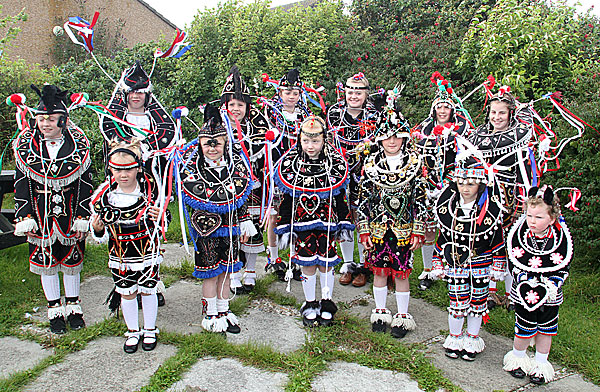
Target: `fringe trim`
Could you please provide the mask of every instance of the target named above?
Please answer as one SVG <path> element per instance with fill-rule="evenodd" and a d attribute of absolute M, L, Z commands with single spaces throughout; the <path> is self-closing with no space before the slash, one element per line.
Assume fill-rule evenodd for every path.
<path fill-rule="evenodd" d="M 500 271 L 492 269 L 490 272 L 491 277 L 496 280 L 499 281 L 503 280 L 506 275 L 507 275 L 505 271 Z"/>
<path fill-rule="evenodd" d="M 88 219 L 75 219 L 75 220 L 71 228 L 71 231 L 76 232 L 88 232 L 90 223 Z"/>
<path fill-rule="evenodd" d="M 199 200 L 192 197 L 184 192 L 182 194 L 182 199 L 184 203 L 194 209 L 199 210 L 222 214 L 231 213 L 236 210 L 237 210 L 245 203 L 249 196 L 252 190 L 253 186 L 253 181 L 249 179 L 248 185 L 243 194 L 233 203 L 228 204 L 220 205 L 213 203 L 203 202 Z"/>
<path fill-rule="evenodd" d="M 75 303 L 77 304 L 66 304 L 65 311 L 67 316 L 73 314 L 79 314 L 83 315 L 83 312 L 81 307 L 79 303 Z"/>
<path fill-rule="evenodd" d="M 239 322 L 237 316 L 232 312 L 230 311 L 229 310 L 224 318 L 234 325 L 239 325 Z"/>
<path fill-rule="evenodd" d="M 416 328 L 416 323 L 413 318 L 409 313 L 403 314 L 398 313 L 393 316 L 393 320 L 391 324 L 392 327 L 397 327 L 395 326 L 402 327 L 409 331 L 415 330 Z"/>
<path fill-rule="evenodd" d="M 152 288 L 145 287 L 141 286 L 138 285 L 138 292 L 141 293 L 152 295 L 157 293 L 157 291 L 158 291 L 156 287 Z"/>
<path fill-rule="evenodd" d="M 207 279 L 215 277 L 223 273 L 228 273 L 226 272 L 233 273 L 237 272 L 242 269 L 243 263 L 240 261 L 238 261 L 233 264 L 233 266 L 230 264 L 225 264 L 221 263 L 216 269 L 209 271 L 203 271 L 195 270 L 192 274 L 195 278 L 202 279 Z"/>
<path fill-rule="evenodd" d="M 77 243 L 77 238 L 68 238 L 63 235 L 60 229 L 55 221 L 52 228 L 52 235 L 49 237 L 44 239 L 40 238 L 32 237 L 28 237 L 27 241 L 35 245 L 42 247 L 48 247 L 55 243 L 57 239 L 62 245 L 71 246 Z"/>
<path fill-rule="evenodd" d="M 392 318 L 391 311 L 387 309 L 374 309 L 372 312 L 370 319 L 371 324 L 378 322 L 376 321 L 381 321 L 386 324 L 388 325 L 392 323 Z"/>
<path fill-rule="evenodd" d="M 61 305 L 57 306 L 48 308 L 48 319 L 51 320 L 60 317 L 65 317 L 65 307 Z"/>
<path fill-rule="evenodd" d="M 478 353 L 482 352 L 485 348 L 485 344 L 483 339 L 482 338 L 478 336 L 474 337 L 470 335 L 467 334 L 463 339 L 463 349 L 468 352 L 471 353 Z"/>
<path fill-rule="evenodd" d="M 426 279 L 432 279 L 431 275 L 429 273 L 433 271 L 422 271 L 422 272 L 418 277 L 417 279 L 421 280 Z"/>
<path fill-rule="evenodd" d="M 450 350 L 457 350 L 459 351 L 463 349 L 464 337 L 462 334 L 459 336 L 448 335 L 443 344 L 443 347 Z"/>
<path fill-rule="evenodd" d="M 38 183 L 43 184 L 47 181 L 49 188 L 61 189 L 75 181 L 79 179 L 91 165 L 91 160 L 88 152 L 86 159 L 82 163 L 77 170 L 67 177 L 59 179 L 54 179 L 50 176 L 46 177 L 38 174 L 34 172 L 25 164 L 19 159 L 16 159 L 16 164 L 23 173 L 29 178 L 34 181 Z"/>
<path fill-rule="evenodd" d="M 100 237 L 97 236 L 94 229 L 91 226 L 89 231 L 90 231 L 92 239 L 101 244 L 107 242 L 109 239 L 108 229 L 107 231 L 105 227 L 104 230 L 103 235 Z"/>
<path fill-rule="evenodd" d="M 505 354 L 503 361 L 503 370 L 507 371 L 511 371 L 520 368 L 527 374 L 529 375 L 534 365 L 533 361 L 527 354 L 523 357 L 519 357 L 515 356 L 512 350 Z"/>
<path fill-rule="evenodd" d="M 239 226 L 241 235 L 247 235 L 251 237 L 257 234 L 258 232 L 255 226 L 251 220 L 245 220 L 247 221 L 242 221 Z"/>
<path fill-rule="evenodd" d="M 144 260 L 137 262 L 128 262 L 125 260 L 121 261 L 116 256 L 109 255 L 108 268 L 123 269 L 127 271 L 141 271 L 148 267 L 160 265 L 164 258 L 158 253 L 155 254 L 150 254 L 145 257 Z"/>
<path fill-rule="evenodd" d="M 297 238 L 297 234 L 293 233 L 290 232 L 288 227 L 288 231 L 281 234 L 280 234 L 277 242 L 279 247 L 279 249 L 288 249 L 290 246 L 290 241 L 295 242 L 296 238 Z M 276 228 L 274 233 L 278 234 Z"/>
<path fill-rule="evenodd" d="M 531 376 L 543 376 L 546 382 L 553 381 L 555 377 L 555 373 L 552 365 L 550 362 L 540 363 L 534 360 L 533 361 L 532 367 L 529 374 Z"/>
<path fill-rule="evenodd" d="M 163 293 L 163 295 L 166 291 L 166 288 L 163 282 L 161 281 L 159 281 L 155 287 L 157 292 L 159 293 Z"/>
<path fill-rule="evenodd" d="M 25 236 L 27 232 L 33 231 L 34 232 L 36 231 L 40 228 L 34 218 L 27 218 L 23 220 L 16 223 L 15 226 L 14 235 L 17 236 Z"/>
<path fill-rule="evenodd" d="M 295 190 L 285 185 L 282 181 L 279 174 L 277 169 L 273 178 L 275 184 L 281 191 L 286 193 L 293 197 L 295 194 L 298 195 L 302 193 L 312 194 L 316 195 L 322 199 L 329 199 L 330 195 L 335 196 L 346 189 L 350 181 L 350 173 L 348 172 L 347 178 L 335 188 L 319 192 L 310 191 L 308 192 L 304 189 L 300 188 Z"/>

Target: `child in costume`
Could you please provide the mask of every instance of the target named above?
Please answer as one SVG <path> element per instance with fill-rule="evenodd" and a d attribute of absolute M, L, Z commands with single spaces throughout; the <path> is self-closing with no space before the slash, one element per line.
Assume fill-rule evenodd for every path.
<path fill-rule="evenodd" d="M 448 319 L 450 333 L 443 345 L 446 350 L 446 356 L 471 361 L 485 348 L 485 344 L 479 333 L 483 319 L 488 317 L 487 303 L 489 280 L 502 277 L 506 261 L 502 229 L 502 204 L 497 186 L 493 183 L 481 161 L 472 157 L 464 158 L 458 157 L 454 175 L 454 182 L 448 185 L 441 194 L 434 209 L 440 232 L 435 246 L 433 263 L 432 276 L 441 278 L 446 277 L 448 282 L 449 296 Z M 463 333 L 464 318 L 467 318 L 467 331 Z"/>
<path fill-rule="evenodd" d="M 253 183 L 250 177 L 249 163 L 241 153 L 241 149 L 238 143 L 232 144 L 222 123 L 219 110 L 207 104 L 204 114 L 204 124 L 198 134 L 197 138 L 183 147 L 183 165 L 175 175 L 182 191 L 181 198 L 186 207 L 185 212 L 189 230 L 195 246 L 195 268 L 193 276 L 204 280 L 202 290 L 207 314 L 201 323 L 204 329 L 214 332 L 240 333 L 237 317 L 229 310 L 230 275 L 241 270 L 242 263 L 238 258 L 239 243 L 244 243 L 257 232 L 246 207 L 248 196 L 252 189 Z"/>
<path fill-rule="evenodd" d="M 541 384 L 554 380 L 554 369 L 547 359 L 550 351 L 553 336 L 557 334 L 559 313 L 559 307 L 563 300 L 562 286 L 567 278 L 573 254 L 573 244 L 569 230 L 560 214 L 560 207 L 552 189 L 547 186 L 542 188 L 532 187 L 526 205 L 526 214 L 519 219 L 511 229 L 507 237 L 507 248 L 509 260 L 509 269 L 513 276 L 513 284 L 510 290 L 511 299 L 515 304 L 515 336 L 512 350 L 505 355 L 503 369 L 509 372 L 513 377 L 522 378 L 529 374 L 532 383 Z M 526 351 L 533 337 L 535 340 L 536 352 L 534 361 L 527 356 Z"/>
<path fill-rule="evenodd" d="M 157 285 L 159 281 L 159 269 L 162 258 L 160 249 L 159 238 L 165 228 L 157 221 L 162 211 L 156 204 L 159 192 L 154 177 L 144 173 L 139 140 L 132 143 L 115 141 L 111 144 L 107 159 L 110 176 L 98 189 L 94 195 L 91 204 L 94 214 L 91 221 L 92 237 L 99 242 L 109 242 L 109 258 L 108 265 L 113 277 L 115 292 L 121 297 L 120 305 L 128 330 L 123 348 L 126 353 L 133 353 L 137 351 L 140 339 L 142 337 L 142 350 L 151 351 L 156 347 L 158 330 L 156 324 L 158 302 L 157 295 Z M 144 329 L 139 331 L 137 294 L 141 294 Z"/>
<path fill-rule="evenodd" d="M 59 334 L 66 333 L 66 321 L 73 331 L 85 327 L 79 299 L 80 281 L 89 216 L 89 200 L 92 195 L 90 145 L 84 133 L 70 121 L 67 106 L 67 93 L 52 85 L 45 85 L 41 91 L 32 85 L 40 99 L 39 107 L 34 111 L 35 119 L 28 123 L 19 124 L 22 130 L 13 143 L 16 164 L 15 173 L 15 235 L 28 236 L 30 271 L 41 276 L 42 285 L 48 304 L 48 315 L 51 331 Z M 66 307 L 62 305 L 58 271 L 63 273 Z M 24 110 L 20 104 L 19 110 Z"/>
<path fill-rule="evenodd" d="M 349 221 L 350 217 L 347 202 L 345 198 L 345 190 L 348 180 L 348 166 L 342 155 L 326 142 L 325 123 L 320 117 L 309 116 L 300 127 L 299 142 L 281 158 L 277 166 L 275 174 L 275 182 L 284 194 L 279 211 L 278 225 L 274 232 L 279 235 L 279 245 L 281 249 L 291 246 L 291 260 L 301 266 L 303 274 L 302 283 L 305 299 L 301 309 L 304 326 L 330 325 L 338 308 L 332 300 L 334 280 L 333 267 L 340 262 L 336 249 L 336 240 L 349 238 L 354 227 Z M 322 293 L 320 302 L 316 300 L 316 273 L 319 269 Z"/>
<path fill-rule="evenodd" d="M 360 72 L 347 79 L 344 89 L 345 97 L 330 107 L 327 112 L 327 124 L 333 140 L 333 145 L 341 151 L 348 162 L 350 174 L 350 180 L 348 193 L 352 215 L 352 221 L 356 223 L 357 217 L 355 210 L 358 194 L 358 185 L 362 168 L 362 163 L 357 146 L 365 140 L 371 138 L 375 124 L 379 116 L 379 112 L 369 97 L 370 84 L 364 74 Z M 359 242 L 358 246 L 359 258 L 359 264 L 354 263 L 354 238 L 340 243 L 344 263 L 340 269 L 340 284 L 347 285 L 351 283 L 356 287 L 361 287 L 366 284 L 369 271 L 364 265 L 364 253 L 363 245 Z"/>
<path fill-rule="evenodd" d="M 395 98 L 391 94 L 388 104 L 377 125 L 376 145 L 369 148 L 379 147 L 379 151 L 370 154 L 365 162 L 359 189 L 358 225 L 361 242 L 368 252 L 365 264 L 374 274 L 373 293 L 376 305 L 371 317 L 372 330 L 376 332 L 384 332 L 391 323 L 391 335 L 396 338 L 403 338 L 407 332 L 414 329 L 416 325 L 408 310 L 410 292 L 408 278 L 412 270 L 413 251 L 420 247 L 424 238 L 424 221 L 426 213 L 425 198 L 425 186 L 422 174 L 422 160 L 409 143 L 410 128 L 399 110 L 395 107 Z M 392 278 L 395 283 L 398 312 L 393 316 L 386 306 L 388 278 Z"/>

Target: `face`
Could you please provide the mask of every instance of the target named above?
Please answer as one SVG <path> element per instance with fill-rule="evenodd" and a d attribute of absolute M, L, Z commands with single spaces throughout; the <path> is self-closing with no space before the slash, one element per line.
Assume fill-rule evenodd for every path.
<path fill-rule="evenodd" d="M 479 187 L 479 184 L 473 183 L 474 184 L 468 183 L 469 184 L 461 183 L 457 183 L 457 188 L 465 203 L 470 203 L 476 200 Z"/>
<path fill-rule="evenodd" d="M 135 91 L 128 93 L 127 100 L 128 108 L 129 112 L 144 112 L 144 106 L 146 98 L 146 93 Z"/>
<path fill-rule="evenodd" d="M 436 114 L 436 123 L 439 125 L 443 125 L 447 123 L 450 119 L 451 114 L 452 110 L 451 106 L 445 103 L 441 103 L 436 106 L 435 110 Z"/>
<path fill-rule="evenodd" d="M 110 170 L 112 175 L 119 186 L 124 190 L 133 190 L 137 185 L 137 173 L 141 170 L 137 167 L 128 169 L 116 169 L 111 167 Z M 126 161 L 121 163 L 127 163 Z"/>
<path fill-rule="evenodd" d="M 345 93 L 346 98 L 346 102 L 349 108 L 358 109 L 362 109 L 365 102 L 367 98 L 367 89 L 354 90 L 356 89 L 347 89 Z M 354 82 L 353 81 L 346 84 L 349 87 L 364 87 L 362 83 Z"/>
<path fill-rule="evenodd" d="M 295 106 L 298 102 L 300 98 L 300 94 L 299 90 L 295 89 L 282 89 L 279 93 L 279 95 L 283 103 L 284 107 L 289 107 L 291 108 Z"/>
<path fill-rule="evenodd" d="M 548 211 L 548 206 L 544 204 L 539 204 L 534 206 L 530 205 L 527 206 L 527 213 L 526 218 L 528 226 L 532 233 L 538 235 L 544 234 L 544 233 L 549 226 L 555 222 L 555 218 L 551 217 Z"/>
<path fill-rule="evenodd" d="M 510 111 L 507 103 L 498 101 L 493 101 L 490 105 L 489 120 L 495 131 L 503 131 L 508 128 L 509 122 Z"/>
<path fill-rule="evenodd" d="M 204 137 L 200 139 L 200 142 L 204 156 L 209 159 L 216 161 L 220 159 L 224 155 L 225 141 L 225 136 L 220 136 L 214 139 L 212 138 Z"/>
<path fill-rule="evenodd" d="M 234 116 L 233 117 L 239 121 L 241 121 L 244 119 L 246 112 L 247 104 L 243 101 L 236 99 L 232 99 L 227 102 L 227 108 L 229 112 L 231 112 L 230 118 L 232 114 Z"/>
<path fill-rule="evenodd" d="M 386 155 L 387 156 L 394 156 L 398 154 L 403 144 L 403 138 L 399 138 L 394 135 L 382 141 L 383 148 Z"/>
<path fill-rule="evenodd" d="M 316 137 L 310 137 L 301 132 L 300 142 L 303 150 L 307 155 L 311 159 L 317 158 L 319 154 L 322 150 L 324 145 L 324 139 L 322 134 Z"/>
<path fill-rule="evenodd" d="M 61 114 L 52 114 L 50 115 L 37 115 L 36 117 L 37 125 L 42 134 L 45 138 L 58 138 L 61 134 L 61 129 L 58 125 L 59 117 L 60 119 Z"/>

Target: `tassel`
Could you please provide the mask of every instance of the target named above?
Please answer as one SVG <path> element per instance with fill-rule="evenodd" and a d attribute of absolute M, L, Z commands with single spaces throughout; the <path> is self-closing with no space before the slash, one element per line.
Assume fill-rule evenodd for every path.
<path fill-rule="evenodd" d="M 121 297 L 120 293 L 116 292 L 116 287 L 115 285 L 107 297 L 104 303 L 105 305 L 108 304 L 108 307 L 112 314 L 113 313 L 117 313 L 121 303 Z"/>

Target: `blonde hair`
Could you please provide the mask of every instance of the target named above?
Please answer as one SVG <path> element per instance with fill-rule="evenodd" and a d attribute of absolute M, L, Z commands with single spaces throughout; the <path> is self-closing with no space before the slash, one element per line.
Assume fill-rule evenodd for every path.
<path fill-rule="evenodd" d="M 368 79 L 365 77 L 360 78 L 362 79 L 354 79 L 353 75 L 352 77 L 347 78 L 346 85 L 347 85 L 350 83 L 359 84 L 363 86 L 364 87 L 369 88 L 370 86 Z"/>
<path fill-rule="evenodd" d="M 555 195 L 551 205 L 546 204 L 542 197 L 534 196 L 536 197 L 531 197 L 527 200 L 526 205 L 528 207 L 536 207 L 540 205 L 543 205 L 547 207 L 547 211 L 549 216 L 554 219 L 558 218 L 560 214 L 560 209 L 559 198 Z"/>
<path fill-rule="evenodd" d="M 141 158 L 141 140 L 136 138 L 132 138 L 131 142 L 119 141 L 115 139 L 109 142 L 109 152 L 108 157 L 111 159 L 117 158 L 118 163 L 132 163 L 136 161 L 134 157 L 124 152 L 120 151 L 115 152 L 115 150 L 120 149 L 126 149 L 130 151 L 140 160 Z"/>

